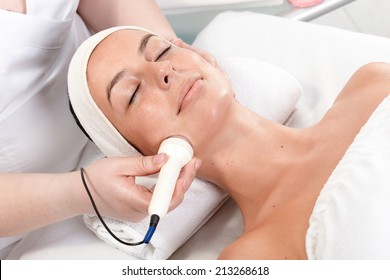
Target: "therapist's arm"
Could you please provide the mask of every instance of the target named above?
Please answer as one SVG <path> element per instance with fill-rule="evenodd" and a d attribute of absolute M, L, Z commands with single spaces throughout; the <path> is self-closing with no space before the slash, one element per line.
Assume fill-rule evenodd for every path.
<path fill-rule="evenodd" d="M 26 12 L 26 0 L 0 0 L 0 9 L 7 10 L 11 12 L 21 13 L 25 14 Z"/>
<path fill-rule="evenodd" d="M 98 32 L 104 29 L 115 26 L 126 25 L 133 25 L 143 27 L 165 38 L 178 46 L 187 48 L 197 52 L 199 54 L 210 63 L 216 66 L 216 61 L 208 52 L 191 46 L 177 38 L 175 33 L 170 24 L 154 0 L 117 0 L 113 1 L 101 0 L 80 0 L 78 12 L 85 22 L 94 32 Z"/>
<path fill-rule="evenodd" d="M 0 237 L 10 236 L 30 231 L 77 215 L 95 213 L 81 180 L 80 171 L 73 172 L 53 174 L 47 173 L 43 174 L 0 173 Z M 103 216 L 114 217 L 118 219 L 138 222 L 147 216 L 147 210 L 152 194 L 150 190 L 135 183 L 135 176 L 144 176 L 157 173 L 168 158 L 162 154 L 157 156 L 118 158 L 107 158 L 99 160 L 85 167 L 85 180 L 100 212 Z M 170 207 L 171 210 L 179 205 L 193 180 L 201 162 L 194 158 L 184 167 L 177 182 Z"/>
<path fill-rule="evenodd" d="M 71 193 L 75 193 L 78 188 L 79 198 L 84 196 L 80 176 L 76 171 L 72 173 L 58 174 L 38 174 L 0 173 L 0 237 L 10 236 L 30 231 L 46 225 L 72 217 L 80 213 L 76 209 L 76 202 L 72 202 L 69 197 Z"/>
<path fill-rule="evenodd" d="M 143 27 L 164 37 L 169 40 L 176 38 L 176 35 L 168 21 L 154 0 L 115 0 L 111 1 L 103 0 L 80 0 L 78 12 L 89 27 L 95 32 L 114 26 L 125 25 L 133 25 Z"/>

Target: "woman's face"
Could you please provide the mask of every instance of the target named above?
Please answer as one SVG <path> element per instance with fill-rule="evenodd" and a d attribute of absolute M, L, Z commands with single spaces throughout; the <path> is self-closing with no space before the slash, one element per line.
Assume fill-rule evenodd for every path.
<path fill-rule="evenodd" d="M 146 155 L 156 153 L 161 142 L 166 138 L 173 135 L 181 135 L 189 139 L 194 147 L 195 151 L 207 142 L 224 119 L 224 114 L 232 102 L 233 94 L 229 83 L 225 75 L 216 67 L 210 64 L 195 52 L 186 48 L 181 48 L 173 45 L 157 36 L 138 30 L 123 30 L 112 33 L 96 47 L 89 60 L 87 73 L 88 83 L 92 97 L 105 115 L 121 134 L 133 145 Z"/>

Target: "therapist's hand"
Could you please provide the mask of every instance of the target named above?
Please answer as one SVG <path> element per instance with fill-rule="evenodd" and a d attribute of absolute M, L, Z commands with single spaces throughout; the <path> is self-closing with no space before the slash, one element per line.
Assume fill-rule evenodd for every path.
<path fill-rule="evenodd" d="M 86 182 L 100 213 L 104 216 L 135 222 L 139 222 L 148 215 L 147 211 L 152 195 L 152 191 L 141 185 L 135 184 L 135 176 L 143 176 L 157 174 L 169 157 L 165 154 L 159 154 L 154 156 L 147 156 L 115 158 L 106 158 L 98 161 L 85 168 L 85 176 Z M 177 207 L 182 201 L 186 192 L 194 179 L 197 171 L 202 163 L 199 159 L 194 158 L 183 168 L 176 185 L 170 207 L 171 210 Z M 94 213 L 85 189 L 81 199 L 83 206 L 83 212 L 90 213 Z"/>
<path fill-rule="evenodd" d="M 214 66 L 218 67 L 217 66 L 217 63 L 215 58 L 209 53 L 206 51 L 192 46 L 186 43 L 181 39 L 177 38 L 176 38 L 168 40 L 171 42 L 171 43 L 181 48 L 186 48 L 196 52 L 201 56 L 208 62 Z"/>

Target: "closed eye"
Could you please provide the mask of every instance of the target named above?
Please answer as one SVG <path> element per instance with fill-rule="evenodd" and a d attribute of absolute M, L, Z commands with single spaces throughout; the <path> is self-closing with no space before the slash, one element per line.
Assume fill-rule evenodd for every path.
<path fill-rule="evenodd" d="M 138 85 L 134 91 L 130 99 L 129 104 L 132 104 L 134 101 L 139 90 L 140 86 L 140 84 L 138 84 Z"/>
<path fill-rule="evenodd" d="M 159 54 L 155 61 L 157 61 L 165 54 L 170 50 L 172 45 L 170 45 L 162 51 L 163 52 Z"/>

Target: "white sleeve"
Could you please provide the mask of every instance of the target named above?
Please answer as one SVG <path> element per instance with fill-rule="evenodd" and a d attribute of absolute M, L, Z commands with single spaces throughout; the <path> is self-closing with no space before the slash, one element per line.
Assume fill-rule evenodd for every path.
<path fill-rule="evenodd" d="M 69 111 L 66 80 L 68 64 L 74 52 L 83 39 L 88 35 L 85 26 L 76 13 L 78 1 L 58 0 L 52 1 L 36 0 L 27 2 L 27 8 L 32 14 L 21 14 L 0 10 L 0 82 L 1 86 L 0 103 L 0 172 L 60 172 L 74 169 L 77 165 L 82 150 L 86 143 L 86 139 L 75 123 Z"/>

